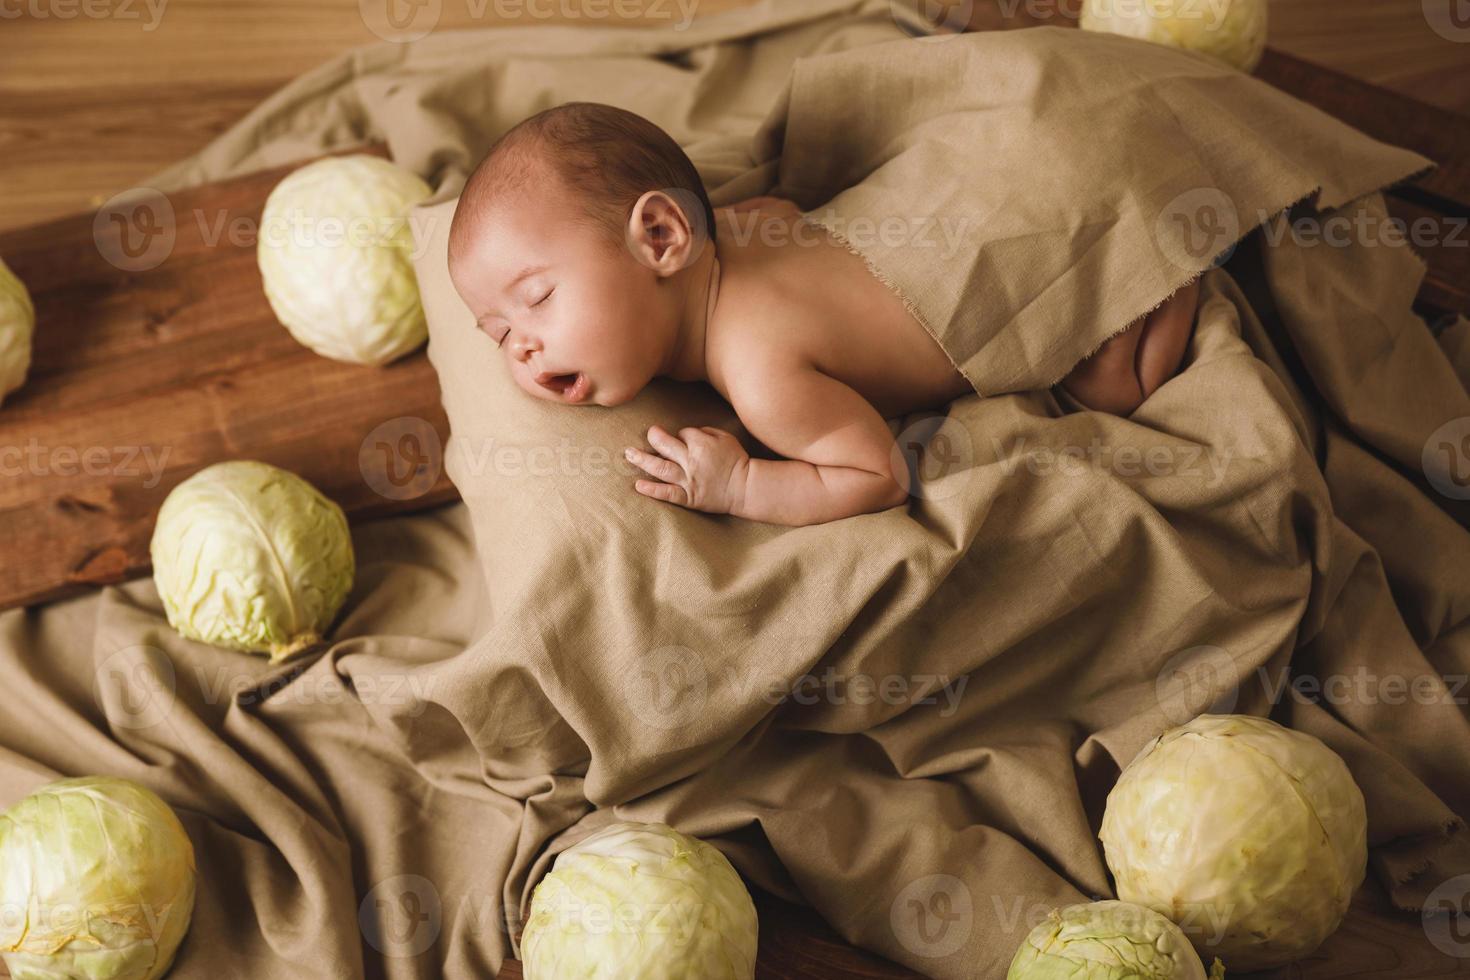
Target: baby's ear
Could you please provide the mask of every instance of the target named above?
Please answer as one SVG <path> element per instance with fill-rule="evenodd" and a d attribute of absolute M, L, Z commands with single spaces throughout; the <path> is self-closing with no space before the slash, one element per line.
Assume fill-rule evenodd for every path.
<path fill-rule="evenodd" d="M 701 255 L 709 235 L 703 207 L 691 192 L 678 188 L 645 192 L 634 205 L 625 230 L 625 242 L 637 261 L 661 275 L 671 275 L 694 263 Z"/>

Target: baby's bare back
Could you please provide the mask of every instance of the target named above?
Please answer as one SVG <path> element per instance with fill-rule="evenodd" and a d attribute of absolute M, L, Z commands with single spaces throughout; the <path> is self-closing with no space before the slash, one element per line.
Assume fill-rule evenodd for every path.
<path fill-rule="evenodd" d="M 739 387 L 749 371 L 811 368 L 852 388 L 888 419 L 921 409 L 937 409 L 972 389 L 928 331 L 905 309 L 900 297 L 869 270 L 865 262 L 819 226 L 801 219 L 795 204 L 762 198 L 760 211 L 718 211 L 717 246 L 721 269 L 717 312 L 707 342 L 711 381 L 732 401 L 728 387 Z"/>

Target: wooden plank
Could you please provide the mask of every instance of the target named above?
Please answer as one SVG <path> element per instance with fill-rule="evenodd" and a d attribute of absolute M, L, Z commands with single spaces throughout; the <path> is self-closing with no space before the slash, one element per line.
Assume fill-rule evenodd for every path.
<path fill-rule="evenodd" d="M 1439 164 L 1439 169 L 1417 185 L 1464 207 L 1470 207 L 1470 119 L 1270 48 L 1255 74 L 1269 83 L 1380 140 L 1417 151 Z"/>
<path fill-rule="evenodd" d="M 1231 980 L 1430 980 L 1434 978 L 1470 976 L 1470 941 L 1458 957 L 1437 949 L 1426 937 L 1420 914 L 1393 909 L 1380 885 L 1371 877 L 1357 895 L 1341 927 L 1312 956 L 1279 969 L 1249 973 L 1228 973 Z M 756 891 L 754 895 L 760 916 L 761 940 L 756 973 L 757 980 L 834 980 L 838 978 L 911 978 L 923 976 L 848 946 L 809 909 L 793 906 Z M 521 980 L 523 974 L 520 961 L 506 960 L 496 980 Z"/>
<path fill-rule="evenodd" d="M 197 0 L 168 4 L 156 28 L 148 31 L 141 0 L 123 17 L 37 17 L 29 4 L 11 4 L 20 17 L 4 20 L 0 36 L 0 140 L 5 193 L 0 195 L 0 229 L 19 227 L 86 209 L 196 150 L 290 78 L 354 46 L 378 40 L 364 24 L 356 0 Z M 1419 3 L 1390 4 L 1379 0 L 1271 0 L 1271 44 L 1278 50 L 1439 106 L 1470 113 L 1470 45 L 1442 39 L 1427 27 Z M 658 18 L 590 20 L 580 16 L 583 0 L 537 6 L 549 17 L 515 16 L 531 4 L 442 3 L 437 30 L 579 22 L 647 26 Z M 945 4 L 971 7 L 976 29 L 1075 19 L 1075 0 L 922 0 L 929 10 Z M 699 0 L 696 16 L 722 12 L 754 0 Z"/>
<path fill-rule="evenodd" d="M 158 200 L 144 203 L 126 233 L 139 249 L 145 239 L 137 230 L 155 219 L 174 230 L 174 247 L 155 268 L 137 269 L 151 254 L 130 258 L 121 251 L 124 226 L 103 220 L 94 239 L 94 215 L 83 215 L 0 236 L 0 252 L 32 291 L 39 323 L 29 382 L 0 407 L 0 467 L 9 479 L 0 480 L 0 540 L 7 541 L 7 561 L 0 563 L 0 608 L 31 604 L 148 571 L 147 547 L 157 509 L 172 486 L 209 463 L 236 458 L 259 459 L 292 470 L 315 485 L 357 519 L 423 508 L 456 496 L 437 459 L 409 458 L 448 434 L 435 375 L 422 351 L 384 368 L 367 368 L 324 359 L 296 343 L 276 320 L 265 298 L 255 260 L 254 236 L 265 197 L 290 166 L 170 195 L 171 223 Z M 389 462 L 400 480 L 421 463 L 418 483 L 400 489 L 384 479 Z M 382 423 L 401 417 L 420 420 L 368 439 Z"/>
<path fill-rule="evenodd" d="M 1269 45 L 1278 51 L 1451 112 L 1470 115 L 1470 86 L 1463 82 L 1470 74 L 1470 45 L 1438 33 L 1429 25 L 1430 12 L 1453 12 L 1455 0 L 1413 0 L 1409 2 L 1385 2 L 1381 0 L 1269 0 Z"/>
<path fill-rule="evenodd" d="M 923 976 L 873 954 L 849 945 L 810 908 L 787 903 L 758 889 L 751 889 L 759 917 L 760 934 L 755 977 L 760 980 L 912 980 Z M 522 963 L 516 960 L 506 960 L 496 980 L 523 980 Z"/>
<path fill-rule="evenodd" d="M 366 0 L 193 0 L 161 4 L 154 0 L 112 0 L 94 5 L 107 16 L 88 16 L 72 1 L 69 13 L 47 0 L 3 0 L 0 4 L 0 156 L 0 230 L 24 226 L 90 208 L 199 149 L 291 79 L 355 47 L 381 43 L 365 21 Z M 688 12 L 701 18 L 753 3 L 757 0 L 700 0 L 696 3 L 563 0 L 514 0 L 505 4 L 478 0 L 444 0 L 427 8 L 436 12 L 435 31 L 504 27 L 533 30 L 544 25 L 676 28 Z M 398 0 L 372 0 L 378 10 Z M 526 35 L 527 49 L 535 47 L 536 33 Z"/>
<path fill-rule="evenodd" d="M 1440 165 L 1433 174 L 1415 183 L 1420 187 L 1463 208 L 1470 207 L 1470 117 L 1283 51 L 1279 44 L 1292 42 L 1295 32 L 1280 38 L 1273 32 L 1272 45 L 1266 50 L 1255 76 L 1382 141 L 1417 151 Z M 1029 4 L 979 4 L 968 10 L 967 30 L 1008 30 L 1042 25 L 1076 27 L 1082 0 L 1040 0 Z M 1470 69 L 1470 44 L 1457 45 L 1441 40 L 1437 46 L 1455 53 L 1444 79 L 1457 78 Z M 958 7 L 935 4 L 929 17 L 940 25 L 949 23 Z M 1387 16 L 1398 23 L 1401 15 L 1390 12 Z"/>
<path fill-rule="evenodd" d="M 0 194 L 0 229 L 13 229 L 96 208 L 112 195 L 147 179 L 150 175 L 195 152 L 265 99 L 278 84 L 213 83 L 187 87 L 171 85 L 113 85 L 104 90 L 87 86 L 32 93 L 0 88 L 0 143 L 4 148 L 4 194 Z"/>
<path fill-rule="evenodd" d="M 1393 909 L 1383 889 L 1371 875 L 1356 896 L 1342 925 L 1316 952 L 1301 961 L 1278 969 L 1247 974 L 1229 973 L 1231 980 L 1249 977 L 1258 980 L 1422 980 L 1454 976 L 1470 976 L 1470 943 L 1462 938 L 1458 957 L 1435 947 L 1426 934 L 1421 913 Z"/>
<path fill-rule="evenodd" d="M 1470 218 L 1460 214 L 1447 214 L 1391 193 L 1386 199 L 1390 215 L 1402 222 L 1410 247 L 1425 260 L 1428 270 L 1417 297 L 1418 304 L 1439 315 L 1455 312 L 1470 317 Z"/>

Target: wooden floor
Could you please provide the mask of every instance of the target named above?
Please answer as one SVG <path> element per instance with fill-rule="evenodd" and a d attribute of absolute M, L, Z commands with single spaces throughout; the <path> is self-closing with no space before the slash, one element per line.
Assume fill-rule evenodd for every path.
<path fill-rule="evenodd" d="M 357 0 L 86 0 L 0 0 L 0 230 L 91 208 L 207 142 L 286 80 L 342 51 L 377 40 L 364 23 Z M 1281 49 L 1470 115 L 1470 27 L 1458 43 L 1434 33 L 1423 12 L 1424 4 L 1464 4 L 1464 0 L 1273 0 L 1271 42 Z M 521 26 L 572 21 L 565 12 L 581 10 L 580 0 L 498 3 L 487 0 L 441 0 L 440 29 L 507 24 Z M 653 13 L 643 19 L 577 20 L 621 25 L 666 23 L 674 3 L 640 5 Z M 988 16 L 984 6 L 1025 11 L 1030 3 L 1052 7 L 1052 0 L 975 0 L 979 20 Z M 700 17 L 743 5 L 751 0 L 692 0 Z M 496 10 L 544 12 L 552 16 L 495 17 Z M 106 18 L 81 16 L 83 9 L 111 12 Z M 619 9 L 601 0 L 587 11 Z"/>

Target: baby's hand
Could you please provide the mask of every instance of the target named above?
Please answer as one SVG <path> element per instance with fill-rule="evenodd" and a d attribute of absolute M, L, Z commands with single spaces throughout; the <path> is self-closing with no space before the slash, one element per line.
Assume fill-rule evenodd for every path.
<path fill-rule="evenodd" d="M 735 436 L 721 429 L 712 427 L 688 427 L 680 430 L 677 438 L 655 425 L 648 430 L 647 436 L 655 454 L 631 447 L 624 451 L 627 459 L 656 479 L 635 481 L 635 489 L 642 494 L 682 506 L 711 513 L 729 513 L 740 506 L 743 501 L 749 457 Z"/>

